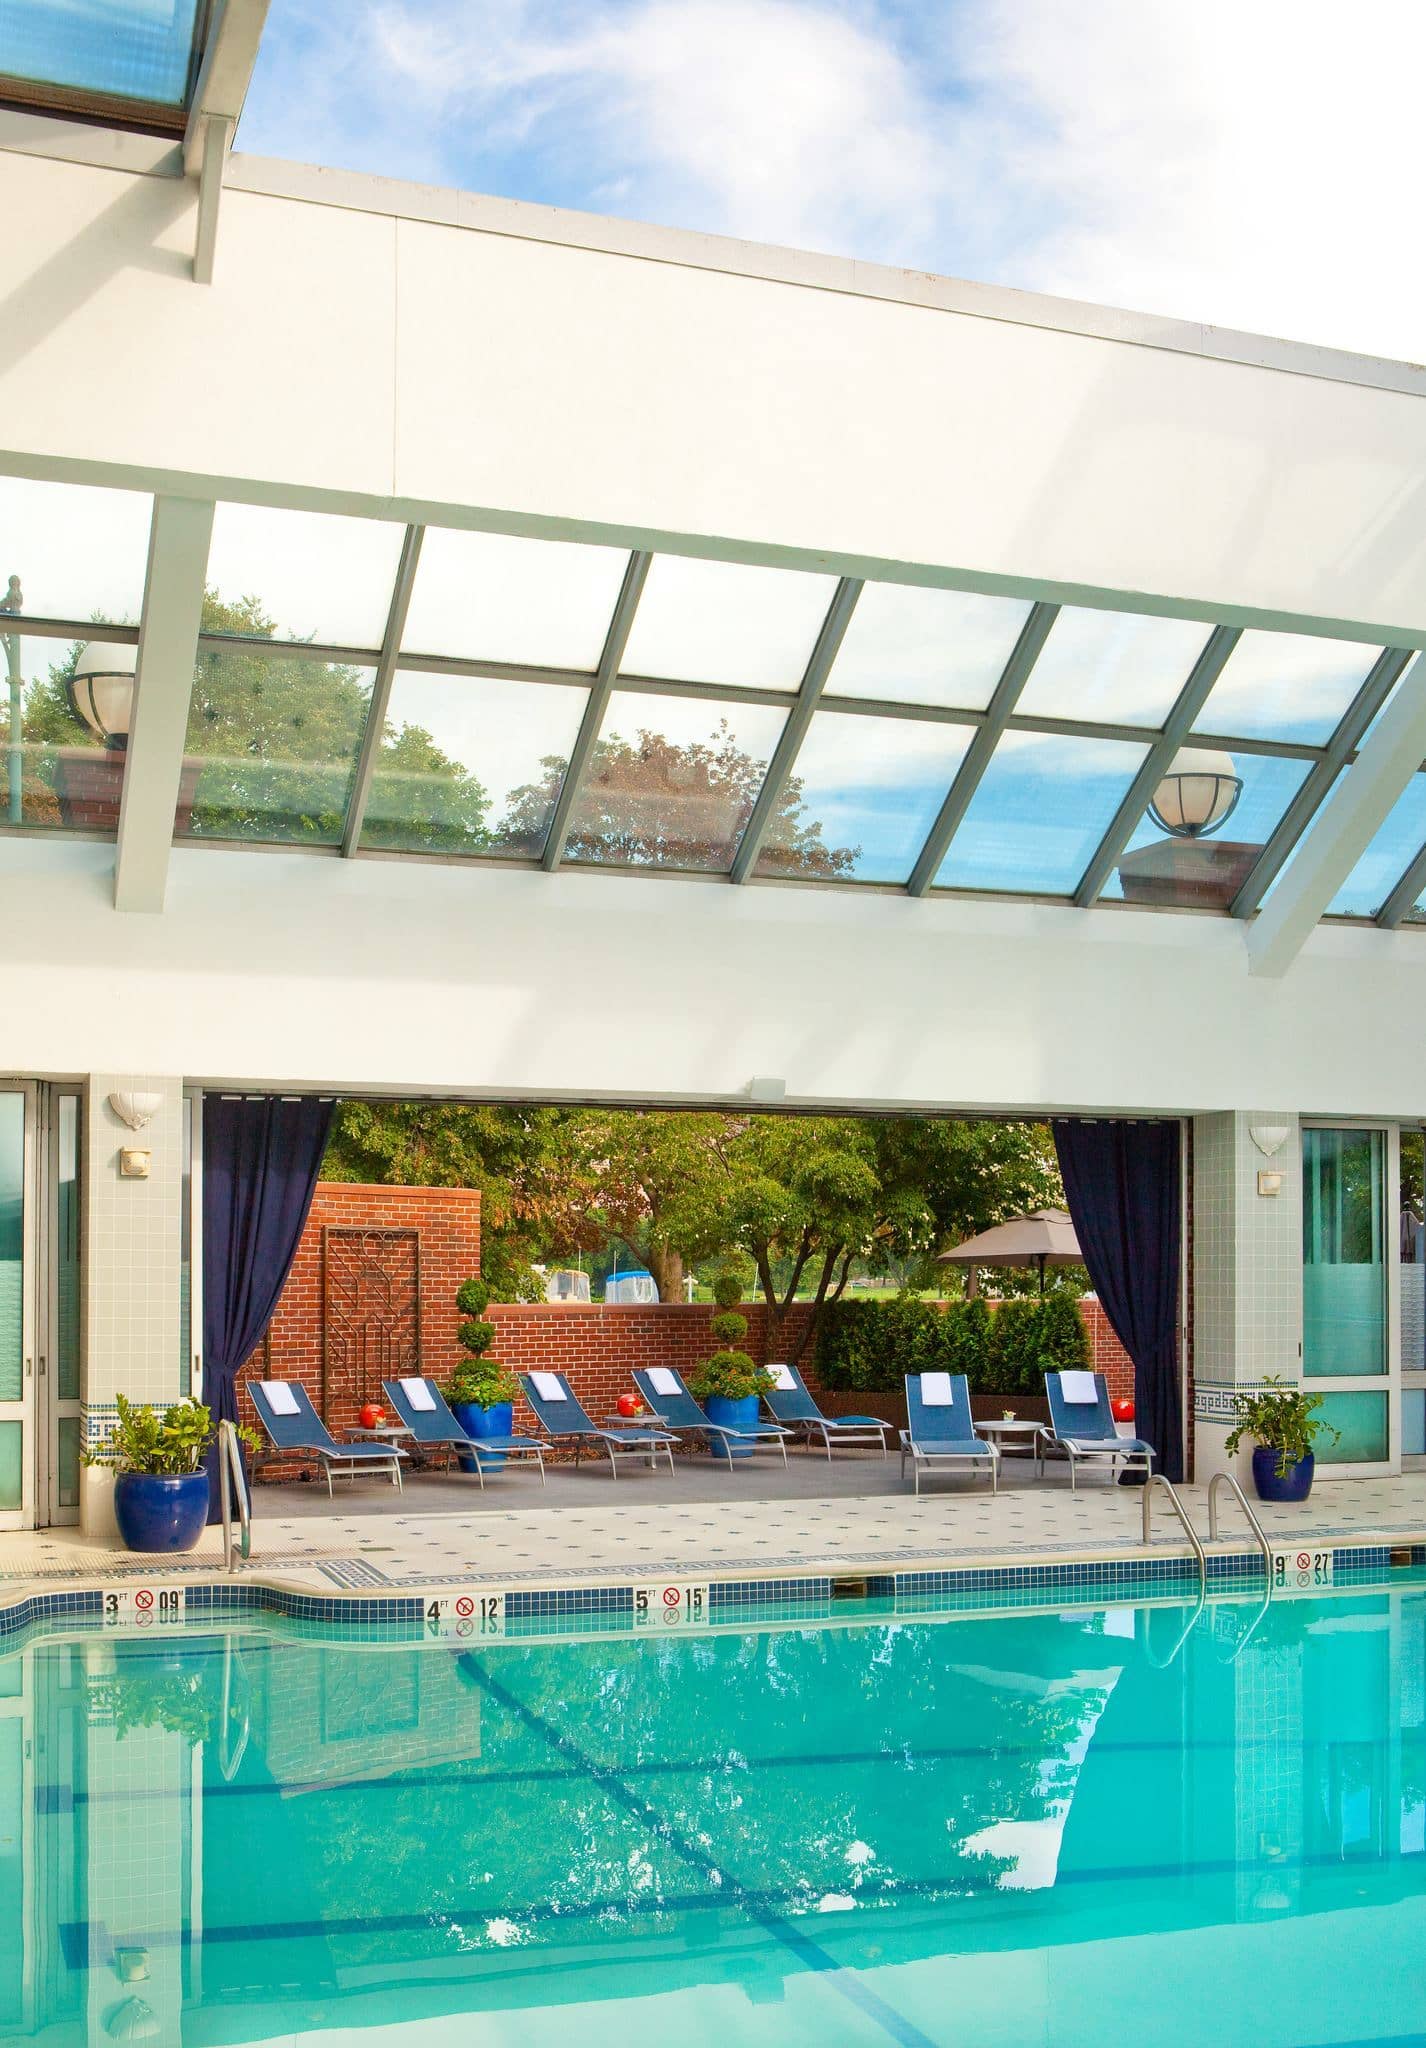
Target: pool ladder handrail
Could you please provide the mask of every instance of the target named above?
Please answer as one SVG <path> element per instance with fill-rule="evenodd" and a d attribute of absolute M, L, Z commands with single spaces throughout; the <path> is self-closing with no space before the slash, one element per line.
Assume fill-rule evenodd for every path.
<path fill-rule="evenodd" d="M 1200 1590 L 1206 1587 L 1207 1572 L 1204 1548 L 1180 1497 L 1173 1485 L 1162 1472 L 1154 1472 L 1149 1475 L 1143 1488 L 1142 1505 L 1142 1539 L 1145 1547 L 1151 1543 L 1153 1495 L 1156 1489 L 1162 1489 L 1167 1495 L 1176 1515 L 1188 1538 L 1198 1567 Z"/>
<path fill-rule="evenodd" d="M 1218 1497 L 1220 1488 L 1226 1486 L 1241 1506 L 1254 1537 L 1263 1555 L 1266 1587 L 1270 1596 L 1273 1582 L 1273 1561 L 1271 1545 L 1239 1482 L 1233 1474 L 1221 1469 L 1211 1478 L 1208 1494 L 1209 1541 L 1218 1540 Z"/>
<path fill-rule="evenodd" d="M 233 1496 L 236 1489 L 237 1513 L 240 1533 L 236 1551 L 243 1561 L 249 1560 L 251 1548 L 251 1519 L 247 1483 L 242 1467 L 240 1445 L 236 1426 L 225 1418 L 218 1423 L 218 1457 L 220 1477 L 220 1496 L 225 1571 L 232 1572 L 237 1569 L 233 1531 Z"/>

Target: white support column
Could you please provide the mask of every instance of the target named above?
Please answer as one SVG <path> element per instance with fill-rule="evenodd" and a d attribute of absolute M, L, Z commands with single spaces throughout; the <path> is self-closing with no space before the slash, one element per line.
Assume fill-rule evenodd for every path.
<path fill-rule="evenodd" d="M 1251 974 L 1280 977 L 1290 965 L 1426 756 L 1426 657 L 1417 654 L 1354 761 L 1328 797 L 1287 870 L 1245 933 Z"/>
<path fill-rule="evenodd" d="M 121 910 L 162 911 L 180 784 L 214 508 L 213 502 L 160 497 L 155 500 L 138 656 L 135 694 L 119 822 L 115 875 L 115 907 Z"/>

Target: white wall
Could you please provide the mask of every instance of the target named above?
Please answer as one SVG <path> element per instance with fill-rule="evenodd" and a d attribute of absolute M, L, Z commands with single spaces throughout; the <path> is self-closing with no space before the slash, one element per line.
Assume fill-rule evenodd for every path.
<path fill-rule="evenodd" d="M 954 1107 L 1211 1110 L 1287 1101 L 1302 1112 L 1426 1116 L 1426 1070 L 1419 1020 L 1426 1011 L 1426 933 L 1323 927 L 1284 982 L 1250 978 L 1237 925 L 1209 917 L 930 899 L 843 888 L 766 887 L 207 850 L 177 849 L 163 915 L 118 914 L 110 907 L 111 848 L 8 841 L 0 903 L 0 1072 L 54 1074 L 125 1071 L 212 1080 L 489 1093 L 603 1094 L 639 1099 L 734 1099 L 755 1075 L 785 1077 L 791 1101 Z"/>
<path fill-rule="evenodd" d="M 462 517 L 858 567 L 901 564 L 1080 593 L 1112 591 L 1194 601 L 1229 614 L 1315 618 L 1426 640 L 1426 380 L 1331 382 L 1314 351 L 1261 345 L 1295 367 L 1270 367 L 1182 347 L 1153 346 L 1045 325 L 1048 302 L 1025 299 L 1025 320 L 951 309 L 954 289 L 927 280 L 922 304 L 857 283 L 858 267 L 787 256 L 788 282 L 711 268 L 708 238 L 620 233 L 658 258 L 530 238 L 564 216 L 482 201 L 480 230 L 240 189 L 224 196 L 216 284 L 190 285 L 193 183 L 0 151 L 8 288 L 0 324 L 0 465 L 319 502 L 374 512 Z M 375 183 L 325 175 L 326 187 L 368 194 Z"/>

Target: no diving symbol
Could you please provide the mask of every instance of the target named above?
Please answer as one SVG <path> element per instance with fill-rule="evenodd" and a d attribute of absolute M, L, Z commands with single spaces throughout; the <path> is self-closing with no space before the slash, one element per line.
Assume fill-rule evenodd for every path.
<path fill-rule="evenodd" d="M 135 1606 L 142 1611 L 146 1611 L 152 1608 L 154 1603 L 154 1595 L 149 1589 L 140 1589 L 135 1596 Z"/>
<path fill-rule="evenodd" d="M 468 1596 L 461 1596 L 456 1601 L 455 1605 L 457 1615 L 461 1617 L 470 1617 L 474 1612 L 474 1601 Z"/>
<path fill-rule="evenodd" d="M 1311 1553 L 1299 1552 L 1297 1558 L 1297 1566 L 1300 1571 L 1306 1571 L 1310 1569 L 1312 1562 Z"/>
<path fill-rule="evenodd" d="M 675 1607 L 680 1604 L 680 1589 L 673 1586 L 664 1588 L 663 1599 L 666 1606 Z"/>

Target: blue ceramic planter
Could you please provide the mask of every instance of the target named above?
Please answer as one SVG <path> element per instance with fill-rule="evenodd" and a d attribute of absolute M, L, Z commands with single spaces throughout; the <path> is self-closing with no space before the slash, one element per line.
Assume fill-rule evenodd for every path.
<path fill-rule="evenodd" d="M 511 1434 L 513 1421 L 513 1403 L 503 1401 L 488 1408 L 466 1403 L 453 1404 L 453 1412 L 460 1426 L 474 1440 L 507 1437 Z M 505 1453 L 490 1452 L 483 1455 L 481 1463 L 487 1470 L 506 1463 Z M 463 1470 L 474 1470 L 474 1460 L 467 1455 L 457 1452 Z"/>
<path fill-rule="evenodd" d="M 209 1497 L 209 1480 L 206 1471 L 178 1476 L 124 1473 L 117 1477 L 114 1490 L 115 1517 L 125 1546 L 131 1551 L 155 1553 L 188 1551 L 195 1547 L 206 1525 Z"/>
<path fill-rule="evenodd" d="M 751 1430 L 757 1424 L 759 1403 L 756 1395 L 735 1399 L 711 1394 L 703 1404 L 709 1420 L 725 1428 Z M 726 1452 L 733 1458 L 751 1457 L 754 1453 L 754 1445 L 726 1442 Z M 724 1444 L 721 1442 L 709 1445 L 715 1456 L 724 1456 Z"/>
<path fill-rule="evenodd" d="M 1289 1468 L 1285 1476 L 1278 1477 L 1278 1453 L 1272 1448 L 1259 1445 L 1253 1450 L 1252 1469 L 1255 1489 L 1260 1500 L 1274 1502 L 1300 1502 L 1308 1498 L 1315 1470 L 1315 1457 L 1310 1453 Z"/>

